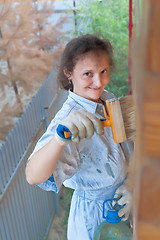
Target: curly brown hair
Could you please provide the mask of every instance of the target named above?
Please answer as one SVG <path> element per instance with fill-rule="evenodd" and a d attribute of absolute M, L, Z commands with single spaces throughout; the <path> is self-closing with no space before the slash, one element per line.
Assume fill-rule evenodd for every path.
<path fill-rule="evenodd" d="M 71 83 L 65 75 L 63 69 L 64 71 L 64 67 L 68 72 L 72 72 L 77 62 L 82 56 L 83 55 L 90 51 L 103 51 L 108 55 L 109 61 L 110 69 L 113 69 L 114 65 L 113 54 L 113 48 L 109 40 L 105 39 L 101 39 L 95 35 L 90 34 L 86 34 L 79 37 L 77 37 L 68 42 L 68 43 L 65 48 L 62 55 L 58 72 L 58 79 L 60 83 L 61 88 L 63 88 L 67 90 L 69 89 L 73 89 L 72 83 Z"/>

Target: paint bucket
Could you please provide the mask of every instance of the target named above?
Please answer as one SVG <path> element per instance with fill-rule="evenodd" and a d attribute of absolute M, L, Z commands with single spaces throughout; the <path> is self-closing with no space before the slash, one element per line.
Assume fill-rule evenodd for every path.
<path fill-rule="evenodd" d="M 119 200 L 117 199 L 109 199 L 103 202 L 103 218 L 106 220 L 99 225 L 94 234 L 94 236 L 93 240 L 131 240 L 132 238 L 132 233 L 130 229 L 126 223 L 120 220 L 124 217 L 119 217 L 118 214 L 119 209 L 114 208 L 110 210 L 105 211 L 105 206 L 108 201 Z M 104 213 L 107 212 L 107 214 Z"/>

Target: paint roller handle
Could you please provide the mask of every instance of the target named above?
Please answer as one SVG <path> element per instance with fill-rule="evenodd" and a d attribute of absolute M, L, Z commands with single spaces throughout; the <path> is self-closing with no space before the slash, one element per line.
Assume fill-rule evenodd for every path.
<path fill-rule="evenodd" d="M 57 133 L 61 138 L 71 140 L 72 134 L 69 129 L 65 126 L 61 124 L 59 124 L 57 128 Z"/>
<path fill-rule="evenodd" d="M 59 124 L 57 128 L 57 133 L 61 138 L 71 140 L 72 134 L 70 130 L 65 126 L 61 124 Z"/>
<path fill-rule="evenodd" d="M 71 140 L 72 134 L 71 132 L 66 126 L 59 124 L 57 128 L 57 133 L 61 138 Z M 110 126 L 110 121 L 108 120 L 101 120 L 103 125 L 103 127 Z"/>

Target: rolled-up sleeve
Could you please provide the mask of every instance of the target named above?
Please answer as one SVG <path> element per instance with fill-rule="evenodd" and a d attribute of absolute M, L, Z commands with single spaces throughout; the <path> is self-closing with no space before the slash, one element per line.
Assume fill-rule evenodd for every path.
<path fill-rule="evenodd" d="M 43 182 L 39 184 L 36 185 L 38 186 L 44 190 L 49 191 L 53 191 L 57 193 L 58 191 L 54 178 L 53 173 L 50 178 L 44 182 Z"/>

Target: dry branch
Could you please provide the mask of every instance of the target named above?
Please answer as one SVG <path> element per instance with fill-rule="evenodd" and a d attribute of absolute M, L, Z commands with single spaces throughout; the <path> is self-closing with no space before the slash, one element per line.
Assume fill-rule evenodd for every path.
<path fill-rule="evenodd" d="M 0 107 L 0 139 L 4 139 L 5 135 L 15 123 L 14 118 L 18 116 L 23 112 L 24 106 L 22 102 L 22 93 L 28 97 L 28 94 L 35 92 L 46 78 L 57 62 L 61 53 L 63 45 L 63 40 L 59 37 L 63 34 L 59 31 L 65 19 L 55 25 L 53 22 L 49 21 L 49 17 L 53 16 L 54 12 L 53 1 L 39 1 L 31 0 L 17 1 L 5 0 L 0 2 L 0 55 L 1 63 L 7 64 L 4 72 L 3 66 L 0 66 L 0 91 L 1 95 L 0 98 L 2 99 Z M 9 100 L 5 101 L 4 97 L 6 97 L 5 86 L 12 87 L 15 94 L 15 102 L 12 101 L 12 108 Z M 4 127 L 9 130 L 4 131 Z M 3 102 L 8 103 L 5 106 Z"/>

